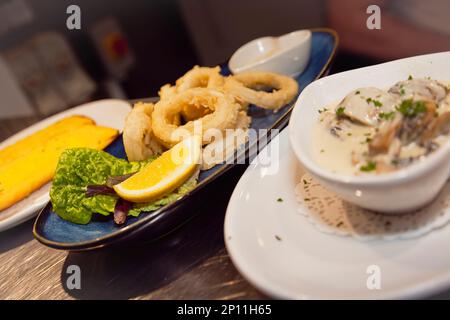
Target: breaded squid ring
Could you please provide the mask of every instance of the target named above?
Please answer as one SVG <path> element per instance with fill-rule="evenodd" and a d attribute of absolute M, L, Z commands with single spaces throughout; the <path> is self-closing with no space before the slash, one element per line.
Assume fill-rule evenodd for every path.
<path fill-rule="evenodd" d="M 176 87 L 178 92 L 180 93 L 192 88 L 210 88 L 217 89 L 223 86 L 224 82 L 224 77 L 221 76 L 220 71 L 221 70 L 219 66 L 212 68 L 195 66 L 194 68 L 189 71 L 182 77 L 176 81 Z M 208 108 L 201 106 L 193 106 L 191 105 L 184 108 L 181 114 L 185 121 L 190 121 L 198 119 L 212 112 L 212 110 Z"/>
<path fill-rule="evenodd" d="M 152 114 L 154 109 L 154 105 L 150 103 L 143 103 L 139 102 L 134 107 L 130 113 L 126 116 L 123 134 L 123 141 L 126 153 L 129 161 L 139 161 L 148 159 L 151 155 L 162 153 L 163 148 L 155 138 L 152 131 L 151 122 Z"/>
<path fill-rule="evenodd" d="M 218 88 L 224 85 L 224 77 L 220 73 L 221 70 L 219 66 L 213 68 L 196 66 L 189 71 L 182 77 L 177 80 L 176 83 L 177 92 L 180 93 L 192 88 Z"/>
<path fill-rule="evenodd" d="M 192 88 L 210 88 L 217 89 L 223 86 L 224 82 L 224 78 L 220 73 L 220 68 L 219 66 L 213 68 L 196 66 L 189 71 L 182 77 L 177 80 L 175 87 L 168 84 L 160 88 L 159 95 L 162 101 Z M 188 122 L 202 117 L 212 112 L 212 110 L 201 106 L 188 106 L 181 112 L 181 116 Z"/>
<path fill-rule="evenodd" d="M 171 86 L 170 84 L 165 84 L 167 85 L 162 86 L 159 91 L 158 94 L 160 98 L 160 100 L 168 99 L 173 96 L 177 94 L 177 90 L 175 86 Z"/>
<path fill-rule="evenodd" d="M 242 100 L 266 109 L 277 110 L 290 102 L 298 93 L 298 85 L 296 81 L 289 77 L 267 72 L 247 72 L 236 75 L 227 78 L 224 87 L 225 91 L 230 93 Z M 261 87 L 267 87 L 277 89 L 273 92 L 268 92 L 255 90 L 252 88 L 259 88 Z"/>
<path fill-rule="evenodd" d="M 210 142 L 204 134 L 207 130 L 212 129 L 224 130 L 235 126 L 240 106 L 234 102 L 234 99 L 222 92 L 213 89 L 201 88 L 193 88 L 185 91 L 167 100 L 162 100 L 155 105 L 154 111 L 152 117 L 152 128 L 155 135 L 161 144 L 168 148 L 172 147 L 180 141 L 183 137 L 179 135 L 186 132 L 190 134 L 198 134 L 202 135 L 203 145 Z M 181 127 L 170 123 L 170 119 L 175 114 L 180 114 L 187 105 L 206 107 L 214 111 L 195 121 L 190 121 Z M 195 132 L 195 125 L 201 126 L 201 132 Z"/>

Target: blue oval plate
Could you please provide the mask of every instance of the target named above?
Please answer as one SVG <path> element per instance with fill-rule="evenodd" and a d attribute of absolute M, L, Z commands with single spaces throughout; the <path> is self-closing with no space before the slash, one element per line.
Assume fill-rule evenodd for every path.
<path fill-rule="evenodd" d="M 189 220 L 192 216 L 192 209 L 208 190 L 207 186 L 214 180 L 236 165 L 234 164 L 222 164 L 200 173 L 199 182 L 196 188 L 179 200 L 156 211 L 147 213 L 141 213 L 138 218 L 129 217 L 125 225 L 121 227 L 117 227 L 111 218 L 102 220 L 95 220 L 86 225 L 77 225 L 62 219 L 52 211 L 51 202 L 40 212 L 34 224 L 33 233 L 38 241 L 50 247 L 63 250 L 79 251 L 96 249 L 123 242 L 139 235 L 145 230 L 145 237 L 154 239 L 163 236 Z M 312 29 L 312 50 L 309 64 L 303 73 L 296 78 L 301 90 L 315 80 L 327 74 L 335 55 L 338 42 L 338 35 L 331 29 Z M 259 108 L 250 107 L 249 113 L 252 117 L 251 127 L 255 129 L 282 129 L 287 125 L 290 113 L 293 107 L 294 102 L 282 108 L 276 113 Z M 105 150 L 118 158 L 126 158 L 121 136 Z M 224 65 L 221 70 L 225 74 L 229 74 L 228 66 Z"/>

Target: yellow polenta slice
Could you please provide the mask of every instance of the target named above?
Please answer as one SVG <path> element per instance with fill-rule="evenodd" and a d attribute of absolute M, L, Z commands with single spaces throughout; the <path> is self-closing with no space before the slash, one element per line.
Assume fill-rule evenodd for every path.
<path fill-rule="evenodd" d="M 57 136 L 85 125 L 89 124 L 93 125 L 96 123 L 91 119 L 84 116 L 75 115 L 63 119 L 19 141 L 5 148 L 0 150 L 0 167 L 13 161 L 27 154 L 36 148 L 42 148 L 43 143 Z"/>
<path fill-rule="evenodd" d="M 4 166 L 0 167 L 0 210 L 8 208 L 42 186 L 53 178 L 59 157 L 64 150 L 69 148 L 86 147 L 101 150 L 110 144 L 118 136 L 118 131 L 114 129 L 88 124 L 69 130 L 46 141 L 41 141 L 40 147 L 33 148 L 24 156 L 20 157 Z"/>

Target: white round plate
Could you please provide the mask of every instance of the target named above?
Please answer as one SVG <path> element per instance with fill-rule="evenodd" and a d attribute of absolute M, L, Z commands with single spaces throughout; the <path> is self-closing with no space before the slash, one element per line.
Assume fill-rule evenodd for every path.
<path fill-rule="evenodd" d="M 89 103 L 70 109 L 43 120 L 31 126 L 0 143 L 0 149 L 12 144 L 66 117 L 73 115 L 84 115 L 94 120 L 98 125 L 111 127 L 122 131 L 125 118 L 131 109 L 130 105 L 127 101 L 107 99 Z M 50 199 L 49 196 L 50 182 L 38 190 L 34 192 L 29 196 L 11 207 L 0 212 L 0 232 L 11 228 L 35 216 L 39 210 L 43 208 Z"/>
<path fill-rule="evenodd" d="M 246 279 L 261 291 L 272 297 L 287 299 L 376 299 L 419 298 L 438 292 L 450 287 L 450 255 L 447 251 L 450 240 L 450 228 L 447 226 L 416 239 L 390 241 L 382 240 L 363 242 L 352 238 L 326 234 L 319 231 L 299 213 L 294 189 L 304 171 L 297 162 L 290 148 L 287 129 L 271 142 L 267 155 L 271 160 L 271 168 L 257 164 L 251 164 L 234 190 L 227 209 L 224 230 L 226 247 L 234 264 Z"/>

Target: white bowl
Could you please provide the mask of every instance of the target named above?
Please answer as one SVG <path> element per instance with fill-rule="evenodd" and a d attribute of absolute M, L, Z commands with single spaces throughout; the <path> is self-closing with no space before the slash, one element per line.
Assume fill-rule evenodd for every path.
<path fill-rule="evenodd" d="M 449 177 L 450 169 L 450 143 L 445 144 L 422 161 L 392 173 L 376 175 L 352 176 L 334 173 L 329 170 L 318 165 L 315 160 L 312 151 L 312 128 L 318 120 L 319 109 L 341 99 L 348 93 L 357 88 L 370 86 L 387 89 L 398 81 L 406 79 L 410 74 L 414 77 L 430 77 L 437 80 L 450 81 L 450 52 L 439 53 L 414 57 L 345 72 L 326 77 L 314 82 L 304 89 L 297 101 L 291 116 L 289 127 L 290 142 L 293 150 L 300 163 L 321 183 L 327 188 L 346 200 L 362 207 L 385 213 L 396 213 L 410 211 L 424 206 L 435 198 Z"/>
<path fill-rule="evenodd" d="M 299 75 L 306 67 L 310 57 L 311 49 L 311 40 L 312 34 L 310 30 L 299 30 L 277 37 L 264 37 L 252 41 L 239 48 L 232 56 L 229 62 L 229 67 L 233 74 L 237 74 L 246 71 L 262 71 L 273 72 L 293 77 Z"/>

